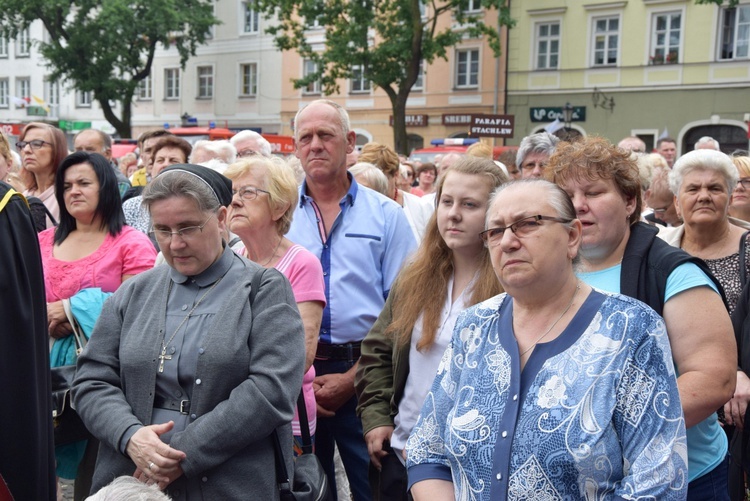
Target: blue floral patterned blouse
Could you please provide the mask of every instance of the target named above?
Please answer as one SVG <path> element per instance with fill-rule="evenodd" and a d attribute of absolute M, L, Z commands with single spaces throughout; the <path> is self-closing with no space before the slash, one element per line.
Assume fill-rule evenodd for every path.
<path fill-rule="evenodd" d="M 458 319 L 451 344 L 442 358 L 435 380 L 407 445 L 409 484 L 432 478 L 453 481 L 456 500 L 577 499 L 685 499 L 687 487 L 687 455 L 685 429 L 674 368 L 663 320 L 644 304 L 624 296 L 592 291 L 567 328 L 556 339 L 537 345 L 522 372 L 512 325 L 512 298 L 503 293 L 469 309 Z"/>

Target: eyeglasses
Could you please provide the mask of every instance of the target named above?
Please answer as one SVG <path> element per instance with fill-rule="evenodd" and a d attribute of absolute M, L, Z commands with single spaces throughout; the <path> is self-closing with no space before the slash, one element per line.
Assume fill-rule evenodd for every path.
<path fill-rule="evenodd" d="M 251 201 L 256 199 L 259 192 L 270 194 L 270 192 L 254 187 L 250 186 L 246 186 L 237 190 L 232 190 L 232 194 L 233 196 L 238 194 L 242 200 L 247 201 Z"/>
<path fill-rule="evenodd" d="M 664 214 L 665 212 L 671 208 L 672 204 L 670 204 L 670 205 L 664 208 L 656 208 L 652 209 L 654 214 Z M 750 180 L 748 180 L 749 181 L 750 183 Z"/>
<path fill-rule="evenodd" d="M 738 186 L 740 185 L 746 190 L 750 190 L 750 178 L 742 178 L 738 180 Z"/>
<path fill-rule="evenodd" d="M 45 145 L 52 146 L 52 143 L 40 139 L 36 139 L 31 141 L 20 141 L 16 142 L 15 146 L 19 151 L 24 149 L 27 145 L 31 146 L 31 150 L 37 150 L 41 149 Z"/>
<path fill-rule="evenodd" d="M 178 235 L 184 241 L 190 240 L 195 238 L 202 233 L 202 229 L 215 214 L 211 214 L 200 226 L 193 226 L 181 228 L 180 230 L 174 231 L 162 229 L 151 229 L 153 230 L 149 233 L 154 236 L 158 242 L 167 243 L 171 241 L 174 235 Z"/>
<path fill-rule="evenodd" d="M 561 223 L 570 223 L 573 219 L 565 219 L 556 217 L 540 215 L 534 215 L 525 217 L 505 227 L 492 228 L 484 231 L 479 234 L 480 238 L 485 242 L 493 246 L 499 245 L 506 230 L 510 229 L 517 237 L 522 238 L 535 232 L 541 225 L 541 221 L 543 220 Z"/>
<path fill-rule="evenodd" d="M 543 169 L 547 164 L 546 160 L 543 162 L 531 162 L 522 164 L 522 170 L 532 170 L 538 167 L 538 168 Z"/>
<path fill-rule="evenodd" d="M 258 155 L 258 152 L 255 151 L 251 149 L 245 149 L 243 150 L 238 152 L 237 155 L 238 158 L 243 158 Z"/>

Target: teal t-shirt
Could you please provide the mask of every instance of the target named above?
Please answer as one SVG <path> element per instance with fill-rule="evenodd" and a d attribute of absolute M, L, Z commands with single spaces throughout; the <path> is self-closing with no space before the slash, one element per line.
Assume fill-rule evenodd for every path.
<path fill-rule="evenodd" d="M 716 413 L 687 430 L 688 458 L 689 481 L 699 478 L 717 467 L 727 454 L 728 446 L 725 434 L 719 425 Z M 686 263 L 677 267 L 669 276 L 667 280 L 664 303 L 677 294 L 695 287 L 707 286 L 719 293 L 714 283 L 699 267 L 692 263 Z M 614 293 L 620 293 L 621 263 L 613 267 L 593 272 L 580 272 L 576 275 L 585 283 L 595 288 Z M 679 375 L 679 368 L 675 368 Z"/>

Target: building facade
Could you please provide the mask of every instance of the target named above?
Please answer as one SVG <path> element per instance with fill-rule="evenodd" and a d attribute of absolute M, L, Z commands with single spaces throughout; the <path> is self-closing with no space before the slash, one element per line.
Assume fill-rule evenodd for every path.
<path fill-rule="evenodd" d="M 517 145 L 525 134 L 539 131 L 560 115 L 567 102 L 573 107 L 574 115 L 570 127 L 583 134 L 597 134 L 616 142 L 626 136 L 637 135 L 652 147 L 661 135 L 676 138 L 679 154 L 691 150 L 699 137 L 708 135 L 718 140 L 726 152 L 748 148 L 748 122 L 750 118 L 750 1 L 743 0 L 734 8 L 695 4 L 694 0 L 659 0 L 570 2 L 558 0 L 540 0 L 532 2 L 512 2 L 512 16 L 518 23 L 509 33 L 507 112 L 515 116 L 516 136 L 508 143 Z"/>
<path fill-rule="evenodd" d="M 141 85 L 133 107 L 134 136 L 145 130 L 166 126 L 180 126 L 187 117 L 194 118 L 199 125 L 243 129 L 248 128 L 265 133 L 279 133 L 281 128 L 280 118 L 282 89 L 280 82 L 282 71 L 282 54 L 275 48 L 272 37 L 264 33 L 270 22 L 254 10 L 252 0 L 227 2 L 215 2 L 215 15 L 222 23 L 213 27 L 210 40 L 181 68 L 177 49 L 159 48 L 156 52 L 150 77 Z"/>
<path fill-rule="evenodd" d="M 465 38 L 459 45 L 448 49 L 447 60 L 437 59 L 431 64 L 424 64 L 420 77 L 411 91 L 406 110 L 409 150 L 429 146 L 431 141 L 448 137 L 466 137 L 469 128 L 468 117 L 472 114 L 502 113 L 504 105 L 505 67 L 505 54 L 496 59 L 486 40 Z M 281 111 L 282 123 L 282 134 L 293 135 L 293 117 L 302 106 L 316 99 L 325 98 L 333 100 L 348 110 L 358 146 L 373 141 L 394 146 L 391 102 L 383 90 L 375 88 L 369 81 L 361 77 L 339 82 L 340 91 L 337 95 L 323 96 L 319 82 L 295 90 L 291 80 L 300 78 L 314 70 L 313 62 L 302 59 L 296 52 L 284 52 L 281 81 L 282 89 Z M 497 25 L 497 11 L 483 12 L 479 1 L 471 1 L 467 13 L 484 16 L 486 24 Z M 306 33 L 308 44 L 322 48 L 325 42 L 324 31 L 321 27 L 310 27 Z M 447 27 L 460 29 L 449 14 L 438 18 L 438 31 Z"/>

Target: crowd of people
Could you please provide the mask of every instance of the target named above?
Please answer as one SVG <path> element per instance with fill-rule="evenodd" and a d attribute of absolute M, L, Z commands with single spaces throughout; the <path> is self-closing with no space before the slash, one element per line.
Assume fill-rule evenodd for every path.
<path fill-rule="evenodd" d="M 532 134 L 498 158 L 486 142 L 437 157 L 434 163 L 411 163 L 388 146 L 372 142 L 358 150 L 346 110 L 330 100 L 317 100 L 300 109 L 294 121 L 295 155 L 289 159 L 273 156 L 267 140 L 248 129 L 227 140 L 190 143 L 162 129 L 141 134 L 136 153 L 113 162 L 110 137 L 95 129 L 77 133 L 70 153 L 63 131 L 44 123 L 28 123 L 15 147 L 0 137 L 0 219 L 5 255 L 3 304 L 29 328 L 27 344 L 2 339 L 1 373 L 20 385 L 11 395 L 24 422 L 0 426 L 8 442 L 33 433 L 34 450 L 19 460 L 0 459 L 1 486 L 20 499 L 56 499 L 56 477 L 75 480 L 75 499 L 111 500 L 115 493 L 153 499 L 278 499 L 274 439 L 278 436 L 288 470 L 304 449 L 304 425 L 328 479 L 332 499 L 374 500 L 511 499 L 746 499 L 750 447 L 744 424 L 750 398 L 750 160 L 746 152 L 728 156 L 714 138 L 701 138 L 690 152 L 678 157 L 675 141 L 663 137 L 651 153 L 638 137 L 625 138 L 616 145 L 601 137 L 557 137 L 546 132 Z M 76 364 L 72 404 L 89 432 L 89 440 L 54 445 L 47 370 Z M 88 340 L 82 350 L 71 333 L 76 327 Z"/>

